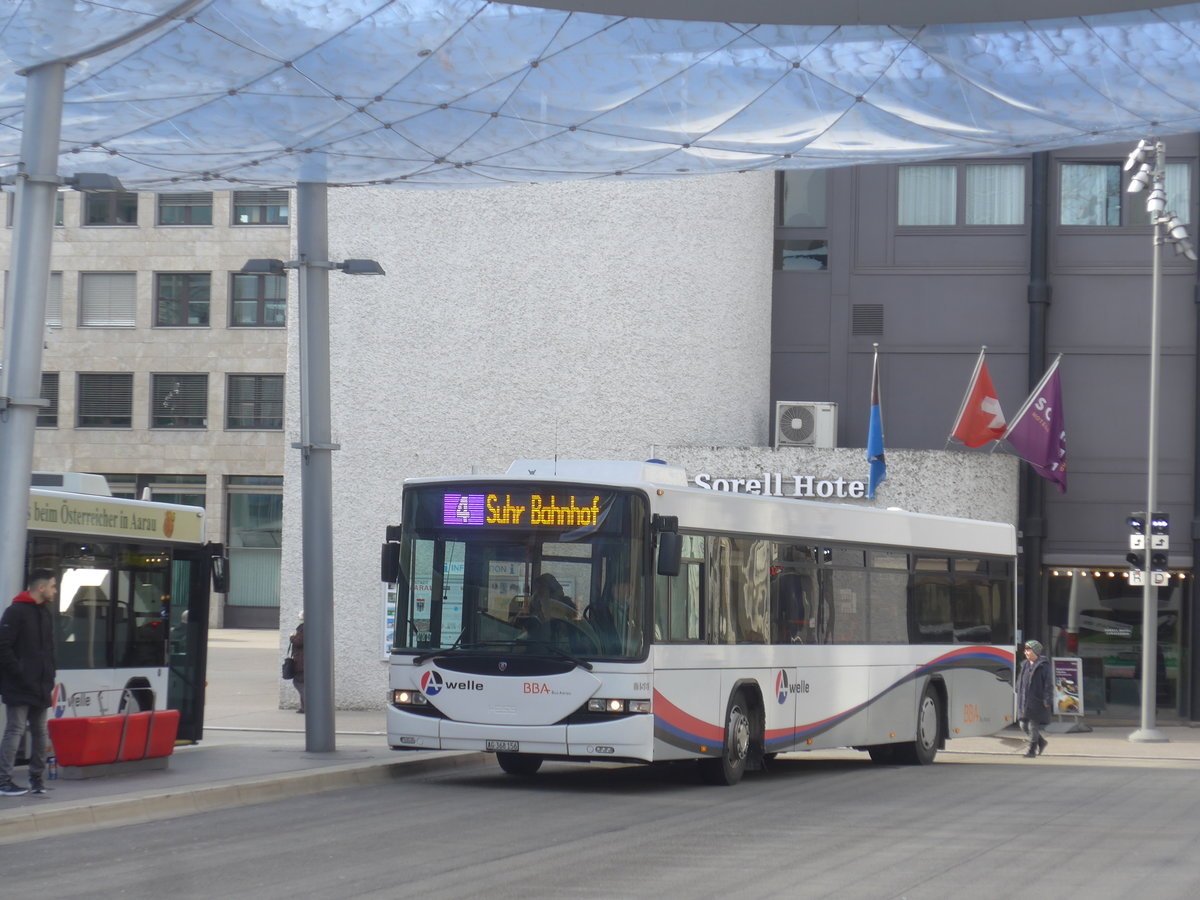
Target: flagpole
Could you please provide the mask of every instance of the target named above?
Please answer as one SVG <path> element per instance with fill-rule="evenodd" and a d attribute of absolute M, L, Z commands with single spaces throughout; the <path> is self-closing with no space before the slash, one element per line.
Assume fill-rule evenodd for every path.
<path fill-rule="evenodd" d="M 948 448 L 955 433 L 958 429 L 982 367 L 987 346 L 983 344 L 972 374 L 970 378 L 956 417 L 953 422 L 950 433 L 945 443 L 944 449 Z"/>

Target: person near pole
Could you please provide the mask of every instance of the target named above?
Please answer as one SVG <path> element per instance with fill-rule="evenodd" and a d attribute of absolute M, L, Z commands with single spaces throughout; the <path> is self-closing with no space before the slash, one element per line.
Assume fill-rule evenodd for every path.
<path fill-rule="evenodd" d="M 46 751 L 49 745 L 47 714 L 52 702 L 56 673 L 52 604 L 57 594 L 57 579 L 48 569 L 36 569 L 30 574 L 26 590 L 16 596 L 0 618 L 0 694 L 6 709 L 6 725 L 0 745 L 0 796 L 20 796 L 31 791 L 36 794 L 46 793 L 43 778 L 46 768 Z M 31 732 L 31 749 L 28 767 L 30 787 L 19 786 L 14 780 L 13 773 L 18 747 L 27 729 Z"/>
<path fill-rule="evenodd" d="M 305 713 L 304 668 L 304 628 L 303 615 L 301 614 L 300 620 L 295 631 L 289 638 L 291 656 L 294 661 L 294 672 L 292 681 L 299 695 L 299 707 L 297 711 L 300 715 Z"/>
<path fill-rule="evenodd" d="M 1052 712 L 1052 682 L 1050 661 L 1044 654 L 1043 644 L 1036 640 L 1026 641 L 1024 652 L 1025 658 L 1020 671 L 1017 690 L 1018 698 L 1017 711 L 1021 727 L 1028 737 L 1028 746 L 1025 756 L 1031 758 L 1043 753 L 1047 743 L 1041 732 L 1043 726 L 1050 723 Z"/>

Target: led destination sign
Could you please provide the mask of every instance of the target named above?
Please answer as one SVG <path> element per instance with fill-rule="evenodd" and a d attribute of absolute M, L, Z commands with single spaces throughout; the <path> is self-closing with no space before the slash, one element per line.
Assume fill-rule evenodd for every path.
<path fill-rule="evenodd" d="M 507 491 L 483 493 L 444 493 L 443 498 L 443 525 L 456 527 L 465 526 L 493 526 L 571 528 L 596 526 L 600 520 L 605 506 L 600 495 L 590 492 L 582 495 L 553 493 L 542 491 L 530 491 L 516 492 Z"/>

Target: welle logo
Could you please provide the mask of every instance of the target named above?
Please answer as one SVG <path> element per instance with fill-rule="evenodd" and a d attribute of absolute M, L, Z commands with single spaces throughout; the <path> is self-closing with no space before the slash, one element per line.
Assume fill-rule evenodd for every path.
<path fill-rule="evenodd" d="M 810 692 L 810 686 L 808 682 L 802 679 L 793 684 L 789 682 L 786 671 L 780 670 L 777 675 L 776 680 L 775 687 L 778 704 L 783 705 L 786 701 L 789 694 L 806 694 Z"/>
<path fill-rule="evenodd" d="M 484 685 L 472 679 L 458 681 L 446 679 L 437 671 L 428 671 L 422 675 L 420 683 L 422 692 L 428 697 L 433 697 L 446 690 L 484 691 Z"/>

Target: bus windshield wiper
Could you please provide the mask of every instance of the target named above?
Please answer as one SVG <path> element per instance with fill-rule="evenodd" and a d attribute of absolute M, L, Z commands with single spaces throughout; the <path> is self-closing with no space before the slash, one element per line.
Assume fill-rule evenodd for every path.
<path fill-rule="evenodd" d="M 475 641 L 467 646 L 460 646 L 457 639 L 454 644 L 449 647 L 425 651 L 414 657 L 412 661 L 412 665 L 419 665 L 431 658 L 438 656 L 452 656 L 469 655 L 475 652 L 497 646 L 512 646 L 514 642 L 505 640 Z"/>
<path fill-rule="evenodd" d="M 544 650 L 563 659 L 571 662 L 577 666 L 585 669 L 589 671 L 593 670 L 593 665 L 589 662 L 566 652 L 557 647 L 547 644 L 541 646 L 537 652 Z"/>

